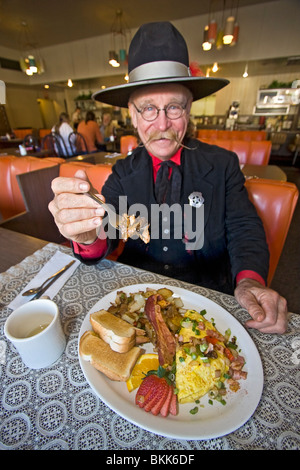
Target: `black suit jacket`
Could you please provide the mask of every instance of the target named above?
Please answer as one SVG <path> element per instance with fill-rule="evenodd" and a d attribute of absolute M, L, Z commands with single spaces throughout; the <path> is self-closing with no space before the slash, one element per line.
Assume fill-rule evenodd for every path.
<path fill-rule="evenodd" d="M 254 207 L 248 198 L 247 191 L 244 186 L 244 176 L 240 170 L 237 156 L 233 153 L 221 148 L 203 143 L 197 140 L 189 140 L 186 144 L 190 149 L 183 148 L 181 160 L 181 170 L 183 176 L 180 203 L 182 209 L 188 202 L 188 196 L 194 192 L 201 192 L 204 198 L 204 243 L 201 249 L 187 251 L 184 234 L 180 239 L 173 239 L 173 225 L 167 221 L 167 235 L 164 228 L 158 239 L 151 238 L 150 243 L 146 244 L 140 239 L 127 241 L 119 261 L 148 270 L 228 293 L 233 293 L 235 277 L 241 270 L 253 270 L 267 280 L 269 255 L 263 227 Z M 137 204 L 143 204 L 148 211 L 151 230 L 151 205 L 156 203 L 154 192 L 152 161 L 145 148 L 138 148 L 129 157 L 117 161 L 110 176 L 104 186 L 102 192 L 108 202 L 118 209 L 120 196 L 127 196 L 128 207 Z M 115 247 L 115 241 L 110 241 L 110 251 Z"/>

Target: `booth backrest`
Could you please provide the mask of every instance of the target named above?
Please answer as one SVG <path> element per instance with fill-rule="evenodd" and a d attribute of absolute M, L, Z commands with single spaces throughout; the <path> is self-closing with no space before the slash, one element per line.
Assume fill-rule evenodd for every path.
<path fill-rule="evenodd" d="M 120 153 L 124 155 L 127 155 L 128 153 L 133 151 L 138 145 L 138 140 L 136 136 L 130 135 L 120 136 Z"/>
<path fill-rule="evenodd" d="M 238 157 L 241 164 L 268 165 L 270 158 L 272 145 L 271 141 L 266 140 L 264 141 L 245 141 L 241 140 L 219 139 L 215 139 L 203 138 L 199 140 L 212 145 L 216 145 L 236 153 Z"/>
<path fill-rule="evenodd" d="M 42 159 L 29 156 L 20 157 L 14 156 L 2 156 L 0 159 L 0 212 L 4 220 L 22 212 L 25 211 L 25 206 L 16 176 L 20 174 L 35 170 L 58 165 L 63 159 L 47 158 Z"/>
<path fill-rule="evenodd" d="M 197 138 L 202 140 L 202 138 L 217 139 L 235 140 L 256 141 L 267 140 L 267 135 L 266 131 L 242 130 L 228 130 L 206 129 L 199 129 L 197 132 Z"/>
<path fill-rule="evenodd" d="M 32 134 L 33 133 L 33 129 L 31 128 L 27 128 L 25 129 L 13 129 L 13 132 L 16 138 L 20 139 L 24 139 L 28 134 Z"/>
<path fill-rule="evenodd" d="M 95 165 L 90 163 L 84 162 L 67 162 L 60 165 L 60 176 L 73 177 L 78 170 L 81 169 L 85 170 L 88 177 L 93 185 L 100 193 L 103 185 L 108 177 L 112 171 L 112 165 L 106 164 L 97 164 Z"/>
<path fill-rule="evenodd" d="M 38 135 L 39 133 L 39 139 L 41 140 L 47 135 L 50 133 L 51 133 L 51 129 L 47 129 L 43 128 L 45 129 L 39 129 Z"/>
<path fill-rule="evenodd" d="M 288 232 L 299 195 L 299 192 L 295 184 L 291 183 L 272 180 L 260 179 L 248 179 L 245 183 L 250 199 L 256 208 L 258 214 L 263 222 L 270 253 L 270 261 L 268 279 L 268 285 L 270 285 L 277 267 L 284 245 Z"/>

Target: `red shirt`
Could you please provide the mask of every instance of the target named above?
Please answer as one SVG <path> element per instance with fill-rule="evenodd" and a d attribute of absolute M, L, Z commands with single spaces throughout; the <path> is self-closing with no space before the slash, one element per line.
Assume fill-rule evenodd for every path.
<path fill-rule="evenodd" d="M 74 253 L 81 255 L 83 258 L 88 259 L 99 258 L 105 254 L 107 248 L 106 241 L 102 239 L 97 238 L 95 242 L 89 245 L 78 244 L 73 242 Z M 253 271 L 249 270 L 244 270 L 237 274 L 236 279 L 236 286 L 243 278 L 249 278 L 257 281 L 263 285 L 265 285 L 264 279 L 257 273 Z M 161 160 L 158 158 L 150 154 L 152 159 L 153 167 L 153 172 L 154 182 L 156 181 L 156 177 L 160 166 Z M 181 156 L 182 148 L 180 148 L 170 160 L 179 165 L 180 165 L 181 161 Z M 169 170 L 170 174 L 172 170 L 171 167 Z"/>

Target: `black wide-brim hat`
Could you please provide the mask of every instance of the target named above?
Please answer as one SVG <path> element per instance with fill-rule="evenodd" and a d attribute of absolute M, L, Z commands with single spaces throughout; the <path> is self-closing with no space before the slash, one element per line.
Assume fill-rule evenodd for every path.
<path fill-rule="evenodd" d="M 170 83 L 181 84 L 190 90 L 195 101 L 210 95 L 221 89 L 229 83 L 227 79 L 208 77 L 193 77 L 190 72 L 189 65 L 189 57 L 186 43 L 180 32 L 169 22 L 155 22 L 142 25 L 133 38 L 129 47 L 128 60 L 128 68 L 129 82 L 125 84 L 107 88 L 94 93 L 93 98 L 98 101 L 115 106 L 122 107 L 127 107 L 131 93 L 137 89 L 145 86 Z"/>

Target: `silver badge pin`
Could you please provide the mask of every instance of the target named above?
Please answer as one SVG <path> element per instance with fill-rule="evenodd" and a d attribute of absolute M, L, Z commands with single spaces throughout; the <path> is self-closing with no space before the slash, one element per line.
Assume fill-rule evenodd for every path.
<path fill-rule="evenodd" d="M 201 192 L 194 192 L 190 194 L 188 198 L 189 202 L 189 205 L 196 208 L 201 207 L 204 203 L 204 199 Z"/>

